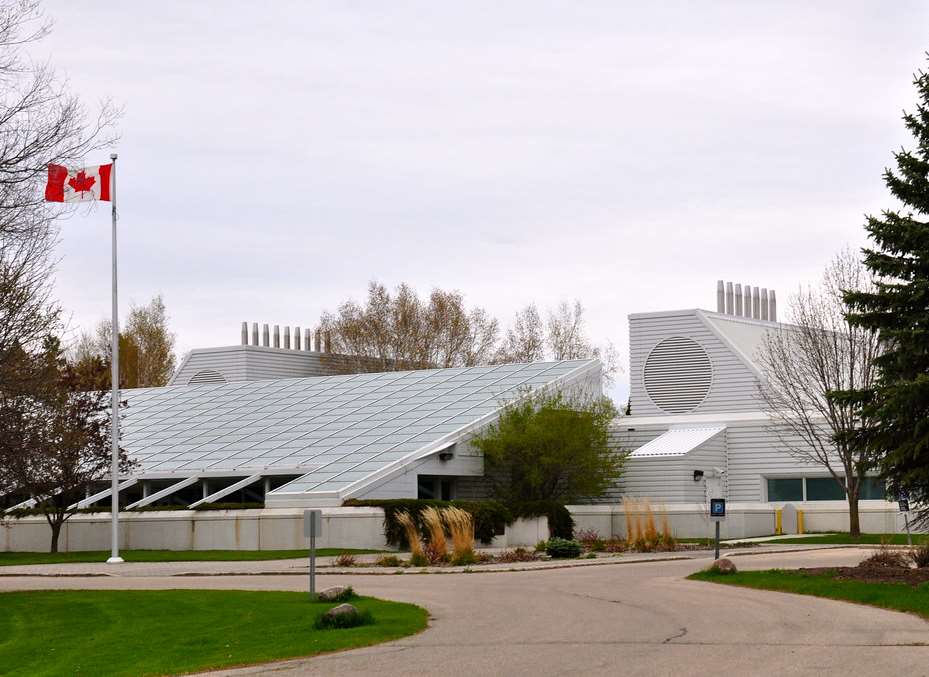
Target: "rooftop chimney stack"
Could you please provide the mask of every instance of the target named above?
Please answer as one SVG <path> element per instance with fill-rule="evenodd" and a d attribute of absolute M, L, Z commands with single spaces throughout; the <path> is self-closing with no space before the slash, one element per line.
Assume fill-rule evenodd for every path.
<path fill-rule="evenodd" d="M 311 340 L 311 332 L 310 328 L 304 328 L 304 351 L 312 351 Z"/>
<path fill-rule="evenodd" d="M 317 329 L 315 333 L 315 352 L 321 352 L 321 347 L 322 337 L 321 330 Z"/>
<path fill-rule="evenodd" d="M 262 325 L 262 345 L 265 347 L 270 347 L 270 338 L 269 325 L 266 323 Z"/>
<path fill-rule="evenodd" d="M 717 312 L 721 314 L 764 321 L 777 322 L 776 296 L 775 291 L 751 285 L 717 280 Z"/>
<path fill-rule="evenodd" d="M 280 335 L 280 329 L 279 325 L 274 325 L 273 332 L 273 347 L 277 348 L 281 348 Z"/>
<path fill-rule="evenodd" d="M 252 323 L 252 345 L 257 346 L 259 343 L 259 336 L 258 323 Z"/>
<path fill-rule="evenodd" d="M 241 345 L 248 345 L 248 322 L 242 322 L 241 329 Z"/>
<path fill-rule="evenodd" d="M 291 348 L 290 329 L 289 325 L 284 327 L 283 345 L 284 349 L 290 350 Z"/>

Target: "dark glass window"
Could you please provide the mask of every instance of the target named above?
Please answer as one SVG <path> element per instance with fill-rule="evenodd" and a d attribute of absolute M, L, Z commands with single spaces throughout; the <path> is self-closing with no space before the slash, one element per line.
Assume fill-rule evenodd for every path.
<path fill-rule="evenodd" d="M 831 476 L 827 478 L 806 478 L 806 500 L 810 501 L 833 500 L 845 500 L 845 492 Z"/>
<path fill-rule="evenodd" d="M 417 495 L 418 499 L 431 500 L 438 498 L 436 494 L 436 483 L 434 477 L 418 476 L 418 488 Z"/>
<path fill-rule="evenodd" d="M 803 501 L 803 480 L 800 478 L 769 478 L 767 482 L 768 501 L 776 502 L 785 501 Z"/>
<path fill-rule="evenodd" d="M 859 498 L 865 500 L 880 500 L 885 498 L 886 494 L 885 480 L 875 477 L 866 477 L 862 483 L 859 494 Z"/>

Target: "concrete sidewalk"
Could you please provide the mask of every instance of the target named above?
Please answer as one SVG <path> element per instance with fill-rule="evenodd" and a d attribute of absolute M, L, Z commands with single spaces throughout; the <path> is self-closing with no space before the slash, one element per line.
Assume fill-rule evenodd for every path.
<path fill-rule="evenodd" d="M 235 561 L 129 562 L 117 565 L 102 563 L 74 563 L 0 566 L 0 577 L 136 577 L 229 576 L 277 576 L 284 575 L 307 576 L 309 567 L 307 558 L 277 560 Z M 364 564 L 351 567 L 337 567 L 334 557 L 321 557 L 316 560 L 319 574 L 362 575 L 432 574 L 479 573 L 543 570 L 690 559 L 705 559 L 712 556 L 712 550 L 686 550 L 672 552 L 601 554 L 595 559 L 560 559 L 526 562 L 484 564 L 460 567 L 380 567 L 372 565 L 379 555 L 357 556 L 356 560 Z M 777 546 L 773 545 L 738 549 L 722 548 L 721 556 L 745 557 L 764 554 L 853 547 L 841 545 L 801 545 Z M 402 557 L 408 557 L 408 553 L 397 553 Z"/>

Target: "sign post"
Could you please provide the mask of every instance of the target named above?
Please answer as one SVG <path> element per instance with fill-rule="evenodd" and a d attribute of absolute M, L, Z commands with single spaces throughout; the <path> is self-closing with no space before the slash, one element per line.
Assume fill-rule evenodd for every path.
<path fill-rule="evenodd" d="M 904 495 L 898 496 L 898 508 L 901 513 L 903 513 L 907 535 L 908 546 L 912 549 L 912 541 L 908 517 L 909 505 L 908 496 Z"/>
<path fill-rule="evenodd" d="M 316 537 L 321 534 L 322 526 L 322 511 L 318 509 L 312 510 L 304 510 L 304 535 L 309 538 L 309 593 L 312 600 L 316 598 L 315 578 L 316 560 Z"/>
<path fill-rule="evenodd" d="M 710 517 L 715 523 L 715 559 L 718 560 L 720 556 L 720 522 L 726 517 L 726 500 L 722 498 L 710 498 Z"/>

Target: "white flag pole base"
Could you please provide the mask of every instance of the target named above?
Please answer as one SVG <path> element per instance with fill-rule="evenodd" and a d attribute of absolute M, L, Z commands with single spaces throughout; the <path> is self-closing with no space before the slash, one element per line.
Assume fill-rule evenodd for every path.
<path fill-rule="evenodd" d="M 117 564 L 124 563 L 124 562 L 123 558 L 122 558 L 118 556 L 114 557 L 111 557 L 106 560 L 107 565 L 108 564 Z"/>

